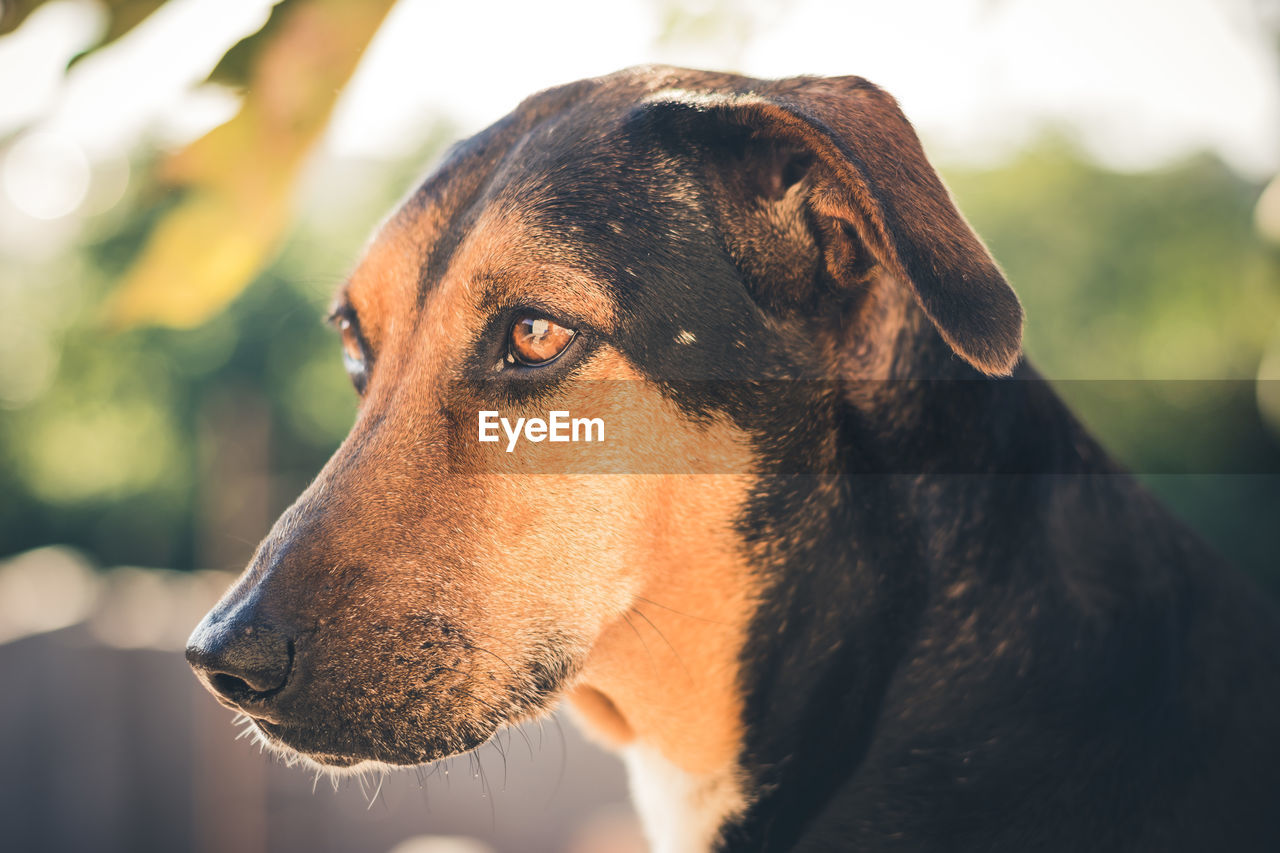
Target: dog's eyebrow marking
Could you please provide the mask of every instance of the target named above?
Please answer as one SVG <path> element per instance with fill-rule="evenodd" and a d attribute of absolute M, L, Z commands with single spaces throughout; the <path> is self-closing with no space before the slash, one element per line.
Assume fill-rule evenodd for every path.
<path fill-rule="evenodd" d="M 424 306 L 428 296 L 435 286 L 444 276 L 465 238 L 474 226 L 479 214 L 473 209 L 463 214 L 449 227 L 438 234 L 428 251 L 425 261 L 420 267 L 417 285 L 417 306 L 420 310 Z"/>
<path fill-rule="evenodd" d="M 681 329 L 674 339 L 678 343 L 688 345 L 695 343 L 697 339 L 693 333 L 685 329 Z"/>
<path fill-rule="evenodd" d="M 572 267 L 555 264 L 539 264 L 531 267 L 477 275 L 472 280 L 484 304 L 491 306 L 512 306 L 528 303 L 527 307 L 543 309 L 557 316 L 563 322 L 588 325 L 603 331 L 612 326 L 613 316 L 612 304 L 597 287 L 592 286 L 587 276 Z"/>

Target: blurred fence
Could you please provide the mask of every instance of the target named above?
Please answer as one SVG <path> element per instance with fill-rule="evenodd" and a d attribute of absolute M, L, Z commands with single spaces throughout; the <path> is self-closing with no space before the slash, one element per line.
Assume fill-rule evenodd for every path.
<path fill-rule="evenodd" d="M 492 851 L 599 853 L 643 850 L 630 810 L 620 763 L 584 741 L 569 722 L 556 720 L 505 734 L 475 753 L 430 768 L 341 781 L 334 792 L 329 780 L 283 764 L 236 734 L 231 715 L 200 687 L 180 654 L 186 634 L 231 579 L 226 573 L 181 573 L 134 569 L 95 572 L 71 550 L 50 548 L 19 555 L 0 567 L 0 670 L 7 686 L 0 697 L 0 849 L 15 851 L 196 851 L 200 853 L 279 851 L 395 851 L 399 853 L 482 853 Z"/>

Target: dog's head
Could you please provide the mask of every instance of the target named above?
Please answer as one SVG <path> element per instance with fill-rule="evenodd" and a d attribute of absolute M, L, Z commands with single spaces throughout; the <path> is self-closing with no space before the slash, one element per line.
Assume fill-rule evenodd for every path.
<path fill-rule="evenodd" d="M 1008 373 L 1019 356 L 1021 310 L 997 268 L 956 210 L 892 98 L 860 78 L 767 80 L 650 67 L 566 86 L 533 96 L 508 117 L 456 148 L 384 226 L 339 295 L 333 317 L 361 406 L 352 432 L 310 487 L 278 521 L 243 575 L 193 633 L 187 656 L 212 692 L 250 717 L 269 740 L 333 766 L 362 761 L 417 764 L 475 747 L 504 724 L 539 714 L 562 694 L 589 681 L 603 719 L 628 689 L 628 615 L 638 602 L 698 615 L 697 625 L 732 625 L 680 647 L 682 662 L 709 661 L 696 683 L 734 682 L 733 660 L 759 585 L 743 514 L 781 454 L 831 456 L 840 403 L 831 383 L 787 383 L 801 379 L 888 378 L 914 361 L 972 375 Z M 481 411 L 496 411 L 511 422 L 559 411 L 603 421 L 603 443 L 541 442 L 478 441 Z M 663 633 L 679 647 L 679 625 Z"/>

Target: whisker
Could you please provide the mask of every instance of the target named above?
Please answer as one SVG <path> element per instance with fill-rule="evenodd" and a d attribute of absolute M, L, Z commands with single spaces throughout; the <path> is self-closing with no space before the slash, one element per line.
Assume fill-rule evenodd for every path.
<path fill-rule="evenodd" d="M 556 783 L 548 800 L 548 803 L 552 802 L 559 791 L 565 777 L 567 766 L 567 743 L 562 726 L 557 715 L 552 715 L 551 719 L 555 724 L 559 736 L 560 750 L 560 767 L 557 776 Z"/>
<path fill-rule="evenodd" d="M 482 795 L 488 799 L 490 808 L 491 822 L 491 829 L 496 827 L 496 805 L 492 790 L 488 782 L 483 766 L 482 760 L 478 752 L 474 752 L 478 769 L 482 788 Z"/>
<path fill-rule="evenodd" d="M 365 811 L 371 810 L 375 802 L 377 802 L 379 794 L 388 775 L 384 769 L 380 774 L 377 786 L 374 792 L 372 799 L 370 799 Z"/>
<path fill-rule="evenodd" d="M 525 743 L 528 750 L 530 761 L 534 761 L 534 753 L 531 740 L 528 735 L 525 729 L 525 723 L 522 722 L 513 728 L 520 734 Z"/>
<path fill-rule="evenodd" d="M 519 675 L 516 669 L 503 658 L 499 655 L 486 648 L 475 644 L 462 641 L 450 640 L 443 641 L 432 641 L 432 645 L 456 647 L 460 647 L 470 651 L 478 651 L 492 656 L 508 668 L 513 675 Z"/>
<path fill-rule="evenodd" d="M 626 623 L 632 630 L 638 638 L 647 654 L 652 668 L 656 668 L 656 663 L 651 650 L 636 626 L 632 621 L 628 612 L 623 612 L 623 618 Z"/>
<path fill-rule="evenodd" d="M 641 596 L 635 596 L 635 600 L 655 606 L 673 613 L 693 619 L 713 624 L 724 625 L 729 624 L 724 622 L 697 615 L 684 612 Z"/>
<path fill-rule="evenodd" d="M 503 770 L 503 784 L 501 790 L 505 791 L 507 786 L 508 778 L 508 766 L 506 753 L 501 743 L 500 736 L 495 737 L 492 742 L 494 748 L 499 754 L 502 760 Z"/>
<path fill-rule="evenodd" d="M 654 630 L 676 657 L 690 682 L 694 682 L 693 677 L 687 666 L 680 655 L 675 648 L 655 624 L 640 610 L 633 608 L 631 609 L 643 619 Z"/>

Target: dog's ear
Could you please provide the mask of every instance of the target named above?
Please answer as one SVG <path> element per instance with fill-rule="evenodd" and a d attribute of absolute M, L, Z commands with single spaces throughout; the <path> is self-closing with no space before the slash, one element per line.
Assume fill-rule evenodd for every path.
<path fill-rule="evenodd" d="M 854 288 L 878 265 L 913 288 L 915 297 L 947 345 L 977 369 L 991 375 L 1009 374 L 1021 355 L 1022 306 L 985 247 L 955 207 L 946 188 L 926 158 L 914 130 L 891 96 L 859 77 L 786 79 L 744 92 L 666 90 L 650 96 L 632 117 L 696 147 L 699 156 L 709 161 L 712 190 L 734 221 L 720 223 L 740 263 L 760 279 L 814 272 L 823 264 L 837 287 Z M 799 229 L 808 231 L 808 244 L 794 238 Z M 765 298 L 781 299 L 776 290 Z"/>

